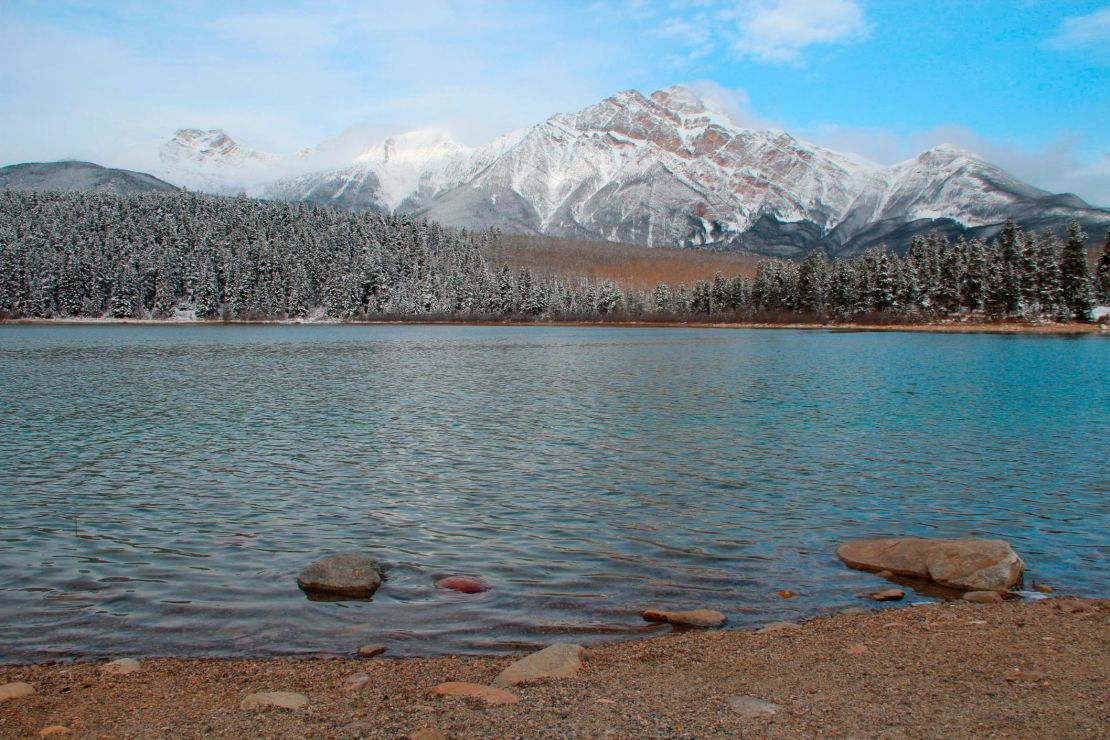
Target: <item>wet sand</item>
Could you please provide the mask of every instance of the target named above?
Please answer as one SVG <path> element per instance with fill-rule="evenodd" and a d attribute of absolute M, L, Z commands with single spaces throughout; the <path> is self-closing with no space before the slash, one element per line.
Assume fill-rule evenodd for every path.
<path fill-rule="evenodd" d="M 789 737 L 823 735 L 863 737 L 1110 737 L 1110 600 L 1052 599 L 987 605 L 955 602 L 833 615 L 771 633 L 735 630 L 692 631 L 592 647 L 578 676 L 514 688 L 520 703 L 488 706 L 474 699 L 429 696 L 428 689 L 444 681 L 487 683 L 516 657 L 389 659 L 388 654 L 370 659 L 143 659 L 141 672 L 120 676 L 104 675 L 95 663 L 0 666 L 0 684 L 22 680 L 36 687 L 34 695 L 0 702 L 0 737 L 35 737 L 45 726 L 67 726 L 75 737 L 406 737 L 424 728 L 454 738 L 620 737 Z M 294 691 L 308 696 L 304 709 L 239 709 L 243 697 L 257 691 Z M 749 696 L 779 706 L 773 717 L 747 717 L 729 699 Z M 350 689 L 346 679 L 363 672 L 369 679 L 361 689 Z"/>

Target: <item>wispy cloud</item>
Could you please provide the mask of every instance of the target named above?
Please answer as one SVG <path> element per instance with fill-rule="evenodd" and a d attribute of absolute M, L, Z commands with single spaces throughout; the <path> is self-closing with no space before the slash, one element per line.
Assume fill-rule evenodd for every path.
<path fill-rule="evenodd" d="M 1056 34 L 1046 40 L 1046 47 L 1057 50 L 1100 50 L 1105 54 L 1107 45 L 1110 44 L 1110 6 L 1085 15 L 1071 17 L 1063 20 Z"/>
<path fill-rule="evenodd" d="M 736 35 L 731 45 L 733 52 L 740 57 L 766 63 L 798 63 L 804 50 L 812 46 L 849 43 L 867 38 L 873 29 L 858 3 L 853 0 L 747 0 L 720 15 L 735 24 Z"/>

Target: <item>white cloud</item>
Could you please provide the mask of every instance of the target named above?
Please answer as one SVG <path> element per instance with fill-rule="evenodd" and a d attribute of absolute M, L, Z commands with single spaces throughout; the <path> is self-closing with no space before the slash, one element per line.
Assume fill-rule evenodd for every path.
<path fill-rule="evenodd" d="M 1057 33 L 1046 42 L 1047 47 L 1058 50 L 1092 49 L 1105 48 L 1104 45 L 1110 44 L 1110 6 L 1086 15 L 1067 18 L 1063 21 Z"/>
<path fill-rule="evenodd" d="M 872 27 L 866 20 L 862 10 L 855 0 L 748 0 L 721 15 L 735 23 L 737 34 L 732 43 L 732 50 L 740 57 L 767 63 L 794 63 L 800 60 L 802 51 L 810 46 L 843 43 L 864 39 L 870 34 Z"/>

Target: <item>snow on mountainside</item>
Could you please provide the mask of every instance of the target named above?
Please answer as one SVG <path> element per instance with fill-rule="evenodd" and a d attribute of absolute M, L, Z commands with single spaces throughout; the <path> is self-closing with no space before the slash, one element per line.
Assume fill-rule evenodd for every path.
<path fill-rule="evenodd" d="M 233 192 L 247 190 L 260 181 L 276 176 L 273 166 L 278 159 L 273 155 L 247 150 L 234 141 L 222 130 L 179 129 L 160 149 L 156 174 L 191 189 L 215 192 Z"/>
<path fill-rule="evenodd" d="M 634 91 L 625 91 L 575 113 L 564 113 L 471 150 L 440 130 L 413 131 L 368 145 L 338 167 L 320 169 L 322 159 L 309 150 L 284 158 L 245 150 L 220 131 L 181 130 L 162 148 L 159 175 L 174 183 L 217 192 L 245 191 L 270 198 L 314 202 L 338 207 L 410 213 L 457 226 L 667 246 L 703 246 L 792 256 L 820 247 L 833 252 L 857 251 L 887 238 L 891 243 L 932 227 L 952 236 L 965 231 L 985 235 L 1011 215 L 1038 228 L 1078 218 L 1091 234 L 1110 226 L 1110 211 L 1092 208 L 1075 196 L 1056 196 L 1029 186 L 973 154 L 946 145 L 889 168 L 801 141 L 780 130 L 755 130 L 737 124 L 715 101 L 678 85 L 646 96 Z"/>

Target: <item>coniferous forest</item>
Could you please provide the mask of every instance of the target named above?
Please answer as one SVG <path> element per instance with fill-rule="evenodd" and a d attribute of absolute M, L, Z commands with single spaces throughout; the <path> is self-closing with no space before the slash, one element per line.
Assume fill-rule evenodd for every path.
<path fill-rule="evenodd" d="M 486 256 L 500 236 L 496 231 L 462 232 L 406 217 L 336 211 L 307 205 L 214 196 L 185 192 L 126 195 L 72 192 L 26 192 L 0 191 L 0 318 L 42 317 L 182 318 L 252 320 L 326 316 L 343 320 L 444 319 L 802 321 L 922 322 L 954 319 L 1088 321 L 1097 303 L 1110 303 L 1110 233 L 1094 271 L 1089 268 L 1084 233 L 1073 222 L 1062 241 L 1053 233 L 1030 234 L 1009 221 L 992 243 L 917 236 L 901 256 L 880 246 L 854 258 L 831 259 L 817 251 L 799 262 L 771 258 L 758 262 L 755 276 L 716 274 L 715 278 L 644 291 L 568 277 L 541 277 L 526 269 L 488 263 Z"/>

